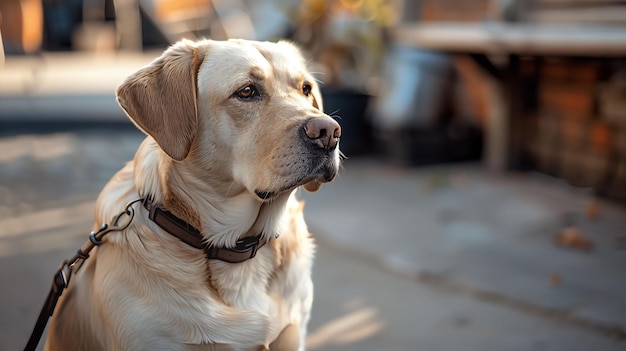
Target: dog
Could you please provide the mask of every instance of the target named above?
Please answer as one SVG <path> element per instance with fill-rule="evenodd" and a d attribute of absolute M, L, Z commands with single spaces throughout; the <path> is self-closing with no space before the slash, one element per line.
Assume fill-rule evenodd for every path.
<path fill-rule="evenodd" d="M 133 200 L 134 218 L 126 229 L 108 234 L 75 276 L 62 296 L 52 317 L 45 350 L 304 350 L 306 330 L 313 298 L 311 271 L 315 246 L 303 218 L 303 204 L 296 199 L 295 192 L 299 187 L 314 191 L 337 176 L 342 157 L 338 145 L 341 134 L 341 126 L 324 112 L 318 83 L 308 71 L 300 49 L 288 42 L 184 40 L 174 44 L 150 64 L 129 76 L 117 89 L 117 101 L 134 124 L 147 135 L 134 156 L 104 187 L 95 205 L 96 229 L 111 221 Z"/>

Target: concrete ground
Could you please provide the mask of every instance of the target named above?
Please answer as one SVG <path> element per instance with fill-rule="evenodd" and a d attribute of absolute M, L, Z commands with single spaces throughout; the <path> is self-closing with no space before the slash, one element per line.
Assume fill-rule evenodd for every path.
<path fill-rule="evenodd" d="M 304 193 L 306 218 L 319 246 L 314 272 L 315 300 L 307 343 L 310 350 L 626 350 L 626 207 L 596 198 L 589 192 L 537 174 L 488 174 L 480 164 L 447 165 L 412 169 L 396 167 L 372 157 L 347 159 L 338 180 L 314 193 Z M 154 54 L 128 56 L 50 55 L 24 60 L 9 59 L 0 72 L 0 281 L 0 351 L 21 349 L 27 339 L 58 265 L 84 243 L 92 224 L 92 211 L 97 194 L 110 177 L 131 157 L 143 136 L 131 127 L 115 103 L 113 92 L 126 75 L 151 60 Z M 558 246 L 554 236 L 569 226 L 568 238 L 585 239 L 593 246 L 588 250 Z"/>

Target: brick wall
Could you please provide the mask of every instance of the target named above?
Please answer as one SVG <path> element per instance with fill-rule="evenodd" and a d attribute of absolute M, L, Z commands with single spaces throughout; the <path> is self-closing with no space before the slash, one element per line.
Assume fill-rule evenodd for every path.
<path fill-rule="evenodd" d="M 542 60 L 536 73 L 537 84 L 535 113 L 529 119 L 531 126 L 527 148 L 535 167 L 541 171 L 567 180 L 575 186 L 592 187 L 618 197 L 626 197 L 620 189 L 626 188 L 626 147 L 624 139 L 626 135 L 626 110 L 622 116 L 607 115 L 606 95 L 611 92 L 614 96 L 610 101 L 614 104 L 621 102 L 626 105 L 626 82 L 624 86 L 624 94 L 615 93 L 613 89 L 609 89 L 608 80 L 612 75 L 608 70 L 610 66 L 599 60 Z"/>
<path fill-rule="evenodd" d="M 420 3 L 418 16 L 421 21 L 451 21 L 472 22 L 485 20 L 487 18 L 491 0 L 421 0 Z"/>

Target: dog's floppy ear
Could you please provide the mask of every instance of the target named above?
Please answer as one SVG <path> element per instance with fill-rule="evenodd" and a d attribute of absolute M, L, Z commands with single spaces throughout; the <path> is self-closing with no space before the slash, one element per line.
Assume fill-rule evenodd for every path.
<path fill-rule="evenodd" d="M 171 158 L 180 161 L 187 157 L 198 128 L 197 87 L 197 73 L 204 57 L 203 51 L 191 41 L 183 40 L 173 45 L 149 65 L 141 69 L 127 78 L 117 90 L 117 101 L 133 122 L 142 130 L 155 139 L 158 144 Z"/>

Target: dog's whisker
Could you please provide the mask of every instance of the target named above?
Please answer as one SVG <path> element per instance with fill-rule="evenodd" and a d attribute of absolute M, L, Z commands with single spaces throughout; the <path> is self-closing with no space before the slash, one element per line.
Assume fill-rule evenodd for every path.
<path fill-rule="evenodd" d="M 340 160 L 345 160 L 350 159 L 341 151 L 339 151 L 339 154 Z M 343 167 L 342 163 L 341 165 L 340 163 L 340 167 Z"/>
<path fill-rule="evenodd" d="M 337 109 L 330 113 L 328 113 L 329 116 L 336 119 L 340 119 L 341 121 L 342 117 L 337 114 L 340 110 L 341 109 Z"/>

